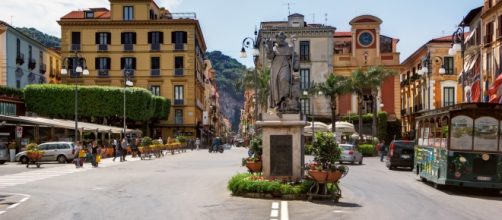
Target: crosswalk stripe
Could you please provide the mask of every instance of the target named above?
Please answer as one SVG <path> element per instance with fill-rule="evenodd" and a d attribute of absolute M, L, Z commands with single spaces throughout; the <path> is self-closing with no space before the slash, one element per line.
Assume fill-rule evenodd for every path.
<path fill-rule="evenodd" d="M 69 165 L 58 167 L 50 168 L 46 168 L 42 170 L 35 170 L 29 171 L 13 174 L 0 176 L 0 188 L 10 187 L 24 184 L 32 182 L 65 175 L 82 172 L 95 169 L 90 166 L 91 165 L 82 167 L 77 169 L 73 164 L 67 164 Z M 111 167 L 126 164 L 126 163 L 106 163 L 104 164 L 100 164 L 99 167 L 102 168 Z M 136 159 L 129 160 L 127 161 L 137 161 L 140 159 Z"/>

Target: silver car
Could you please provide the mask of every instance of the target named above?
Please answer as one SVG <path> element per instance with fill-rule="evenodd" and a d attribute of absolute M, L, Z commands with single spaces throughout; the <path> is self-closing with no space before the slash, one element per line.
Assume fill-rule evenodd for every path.
<path fill-rule="evenodd" d="M 60 163 L 65 163 L 73 160 L 75 153 L 75 148 L 73 142 L 48 142 L 38 145 L 38 149 L 44 152 L 41 161 L 56 161 Z M 16 162 L 20 162 L 24 164 L 30 161 L 26 155 L 26 150 L 17 154 L 15 158 Z"/>
<path fill-rule="evenodd" d="M 341 163 L 346 162 L 350 162 L 351 164 L 355 164 L 356 162 L 360 164 L 362 164 L 363 160 L 363 156 L 362 155 L 354 145 L 350 144 L 340 144 L 339 146 L 341 149 L 341 154 L 339 162 Z"/>

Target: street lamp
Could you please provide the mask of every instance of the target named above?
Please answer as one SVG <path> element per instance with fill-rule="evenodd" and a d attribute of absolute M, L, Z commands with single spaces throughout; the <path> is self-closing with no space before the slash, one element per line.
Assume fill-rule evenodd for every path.
<path fill-rule="evenodd" d="M 126 132 L 127 128 L 126 119 L 126 89 L 128 86 L 131 87 L 133 86 L 133 82 L 130 80 L 133 76 L 133 70 L 128 67 L 127 66 L 125 70 L 124 68 L 124 75 L 123 73 L 124 79 L 124 83 L 123 102 L 123 131 L 124 136 L 126 139 L 127 140 Z"/>
<path fill-rule="evenodd" d="M 70 77 L 74 79 L 74 83 L 75 87 L 74 91 L 75 99 L 75 129 L 74 133 L 75 137 L 75 144 L 78 139 L 79 135 L 78 134 L 78 90 L 77 86 L 78 86 L 77 80 L 81 75 L 84 76 L 88 76 L 89 72 L 86 65 L 86 61 L 84 57 L 82 57 L 79 53 L 75 51 L 75 53 L 73 57 L 65 57 L 63 60 L 62 64 L 61 75 L 67 75 L 69 71 L 70 73 Z M 70 66 L 73 68 L 68 70 L 67 71 L 66 67 L 70 67 Z M 75 71 L 75 73 L 72 72 Z M 70 63 L 71 60 L 71 64 Z"/>
<path fill-rule="evenodd" d="M 314 118 L 315 114 L 314 107 L 316 105 L 312 105 L 312 114 L 309 115 L 311 115 L 312 125 L 312 139 L 314 143 L 315 137 L 315 122 Z M 304 96 L 308 97 L 309 93 L 307 90 L 304 90 L 303 93 Z M 317 93 L 320 97 L 321 95 L 322 97 L 323 93 L 322 91 L 318 91 Z M 331 125 L 334 126 L 336 125 Z"/>
<path fill-rule="evenodd" d="M 452 46 L 449 50 L 449 55 L 454 56 L 457 52 L 461 52 L 462 60 L 462 74 L 461 72 L 462 80 L 462 102 L 465 102 L 465 73 L 464 64 L 465 60 L 464 56 L 465 52 L 465 43 L 464 26 L 460 27 L 458 27 L 456 31 L 452 34 Z"/>
<path fill-rule="evenodd" d="M 251 49 L 252 49 L 253 60 L 255 65 L 254 72 L 254 90 L 255 98 L 259 97 L 257 95 L 257 91 L 258 93 L 257 84 L 257 63 L 260 52 L 257 43 L 257 39 L 258 33 L 256 29 L 255 28 L 254 34 L 254 38 L 248 37 L 244 38 L 242 42 L 242 46 L 240 54 L 240 58 L 247 58 L 247 55 L 246 48 Z M 254 105 L 254 110 L 255 108 L 254 114 L 254 118 L 255 122 L 256 122 L 258 114 L 257 102 L 255 102 Z"/>
<path fill-rule="evenodd" d="M 431 106 L 430 99 L 430 79 L 429 74 L 433 73 L 432 72 L 431 54 L 428 51 L 427 55 L 422 58 L 422 68 L 417 72 L 421 76 L 425 75 L 426 77 L 426 87 L 425 87 L 427 92 L 428 110 L 430 110 L 430 104 Z M 441 64 L 440 68 L 438 72 L 440 74 L 445 74 L 446 72 L 445 68 L 444 67 L 443 59 L 440 57 L 435 57 L 441 60 Z"/>

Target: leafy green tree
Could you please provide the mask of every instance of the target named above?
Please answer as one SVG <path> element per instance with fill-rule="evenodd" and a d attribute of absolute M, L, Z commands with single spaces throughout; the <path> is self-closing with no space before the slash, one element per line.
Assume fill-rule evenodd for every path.
<path fill-rule="evenodd" d="M 372 98 L 372 100 L 376 100 L 379 88 L 384 80 L 391 76 L 395 75 L 397 73 L 395 71 L 387 69 L 381 66 L 371 66 L 367 70 L 359 69 L 353 72 L 351 82 L 352 89 L 356 94 L 358 98 L 358 104 L 359 126 L 359 132 L 362 139 L 362 104 L 364 95 L 370 95 Z M 376 101 L 373 101 L 373 113 L 372 130 L 372 134 L 375 138 L 377 135 L 377 114 L 377 110 Z"/>
<path fill-rule="evenodd" d="M 348 77 L 331 74 L 330 73 L 325 82 L 321 83 L 315 85 L 315 90 L 321 91 L 325 97 L 327 97 L 330 101 L 331 114 L 332 128 L 332 132 L 336 132 L 336 117 L 337 101 L 337 97 L 346 93 L 351 90 L 351 85 L 350 80 Z"/>

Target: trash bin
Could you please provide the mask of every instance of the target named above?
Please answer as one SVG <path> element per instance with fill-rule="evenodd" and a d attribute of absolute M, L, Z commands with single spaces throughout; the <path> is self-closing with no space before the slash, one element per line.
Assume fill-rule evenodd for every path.
<path fill-rule="evenodd" d="M 9 154 L 7 146 L 4 144 L 0 144 L 0 164 L 4 164 L 5 162 L 9 160 Z"/>

